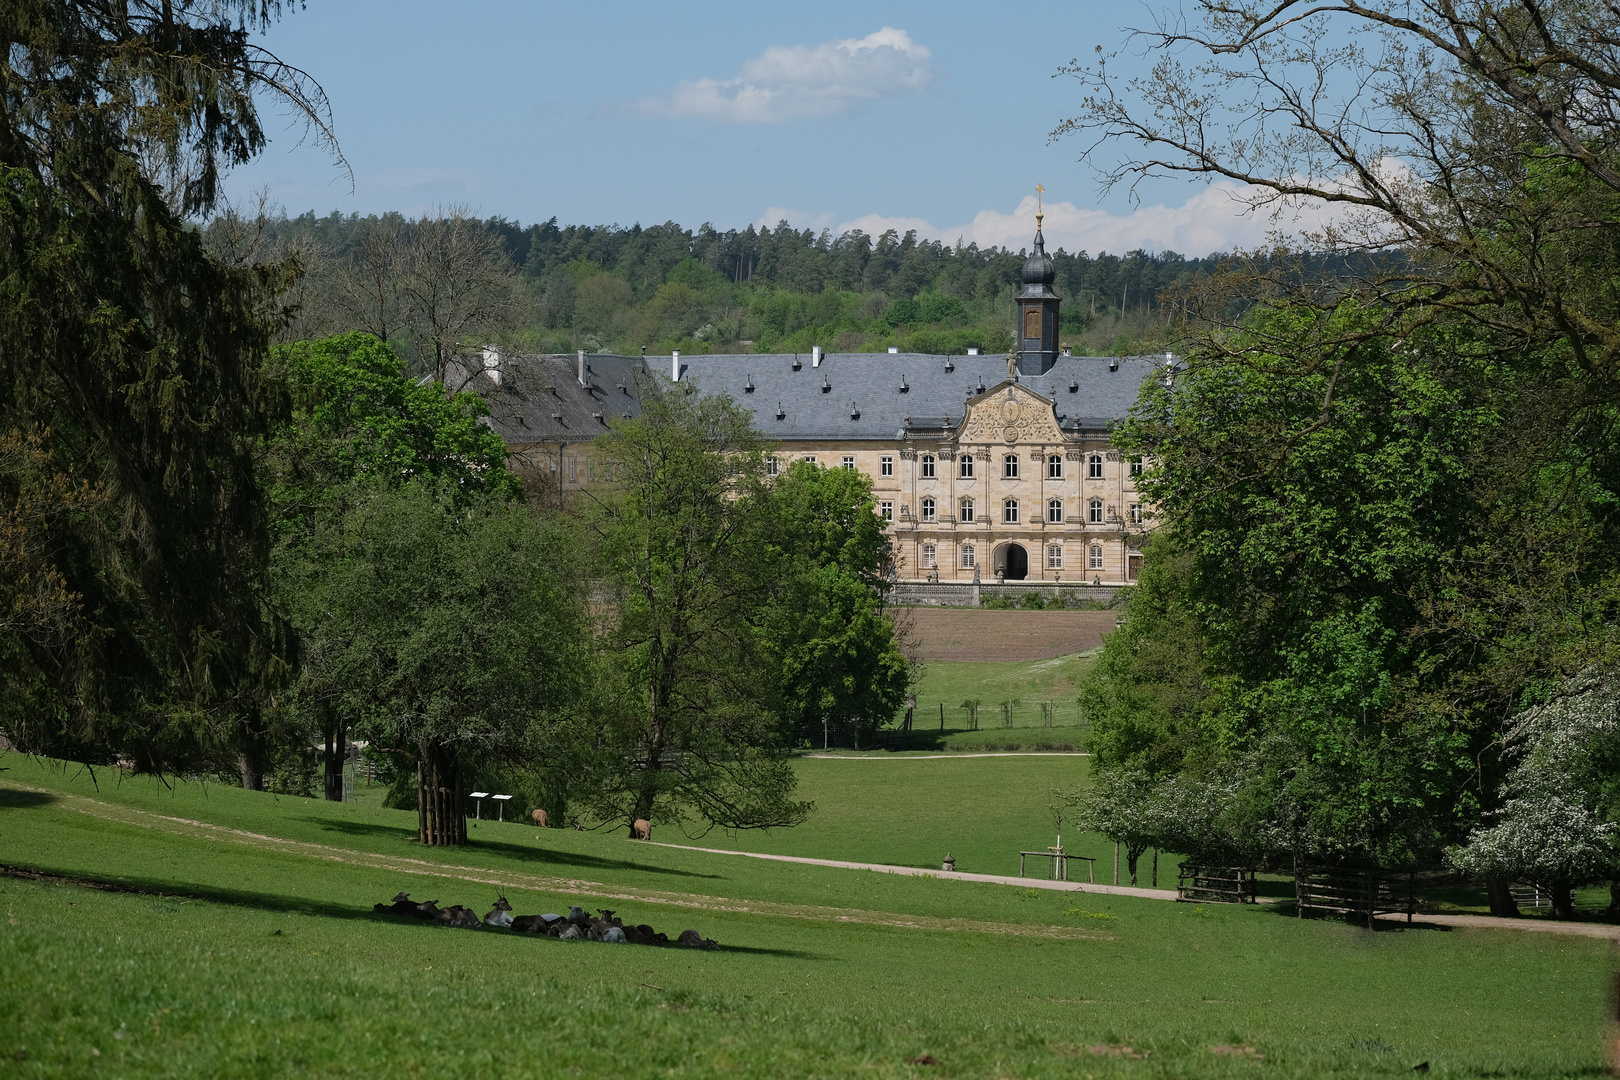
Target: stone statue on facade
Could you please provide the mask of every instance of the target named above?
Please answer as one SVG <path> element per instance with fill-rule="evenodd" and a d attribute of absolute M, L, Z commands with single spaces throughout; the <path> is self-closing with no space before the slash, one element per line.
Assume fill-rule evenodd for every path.
<path fill-rule="evenodd" d="M 1018 382 L 1018 372 L 1017 368 L 1018 356 L 1016 349 L 1008 353 L 1006 358 L 1007 366 L 1007 376 L 1009 381 Z"/>

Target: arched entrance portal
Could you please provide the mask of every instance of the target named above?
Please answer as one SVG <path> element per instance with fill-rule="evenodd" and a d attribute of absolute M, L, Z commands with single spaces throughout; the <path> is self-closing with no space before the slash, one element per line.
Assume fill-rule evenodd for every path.
<path fill-rule="evenodd" d="M 996 572 L 1006 580 L 1024 580 L 1028 573 L 1028 558 L 1026 550 L 1020 544 L 1008 543 L 996 551 Z"/>

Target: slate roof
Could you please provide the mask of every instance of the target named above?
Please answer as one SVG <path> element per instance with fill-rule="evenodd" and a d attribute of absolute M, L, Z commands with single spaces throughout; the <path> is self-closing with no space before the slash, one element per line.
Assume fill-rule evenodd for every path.
<path fill-rule="evenodd" d="M 1006 380 L 1006 361 L 1002 355 L 953 356 L 907 353 L 828 353 L 816 367 L 810 354 L 717 354 L 681 356 L 681 378 L 707 393 L 724 391 L 754 413 L 757 426 L 768 438 L 782 440 L 891 440 L 905 437 L 908 415 L 912 434 L 937 434 L 961 422 L 966 400 Z M 638 414 L 641 389 L 671 376 L 671 356 L 635 358 L 587 353 L 587 386 L 579 385 L 576 355 L 517 355 L 501 357 L 499 386 L 488 374 L 474 376 L 470 384 L 491 404 L 490 426 L 509 443 L 586 441 L 605 430 L 608 419 Z M 1066 431 L 1104 431 L 1128 412 L 1144 379 L 1163 367 L 1164 358 L 1059 357 L 1046 375 L 1021 375 L 1020 384 L 1055 401 L 1055 411 Z"/>

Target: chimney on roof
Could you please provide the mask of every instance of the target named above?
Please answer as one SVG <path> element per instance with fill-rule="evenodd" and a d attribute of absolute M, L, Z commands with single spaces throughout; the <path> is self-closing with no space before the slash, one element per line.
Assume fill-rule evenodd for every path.
<path fill-rule="evenodd" d="M 812 355 L 812 368 L 818 368 L 823 356 L 823 351 L 821 345 L 813 346 Z"/>
<path fill-rule="evenodd" d="M 671 380 L 678 382 L 680 379 L 680 352 L 677 350 L 672 350 L 672 357 Z"/>
<path fill-rule="evenodd" d="M 582 387 L 587 385 L 585 351 L 582 349 L 577 351 L 577 381 Z"/>

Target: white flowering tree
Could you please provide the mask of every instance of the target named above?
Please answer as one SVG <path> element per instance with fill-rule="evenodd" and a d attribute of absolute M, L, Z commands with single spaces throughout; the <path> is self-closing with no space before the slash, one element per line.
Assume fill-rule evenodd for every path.
<path fill-rule="evenodd" d="M 1572 889 L 1586 883 L 1620 877 L 1620 822 L 1616 822 L 1615 764 L 1620 758 L 1620 672 L 1588 673 L 1563 685 L 1554 700 L 1518 715 L 1504 742 L 1519 757 L 1503 788 L 1506 796 L 1491 825 L 1476 830 L 1465 845 L 1449 850 L 1448 859 L 1457 868 L 1483 877 L 1530 881 L 1552 894 L 1554 917 L 1569 918 L 1572 913 Z"/>

